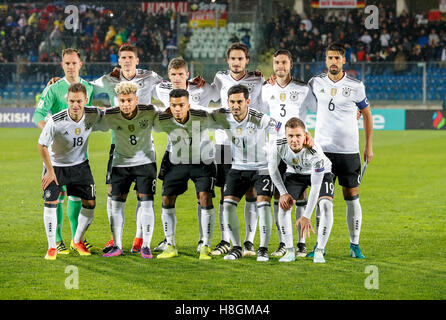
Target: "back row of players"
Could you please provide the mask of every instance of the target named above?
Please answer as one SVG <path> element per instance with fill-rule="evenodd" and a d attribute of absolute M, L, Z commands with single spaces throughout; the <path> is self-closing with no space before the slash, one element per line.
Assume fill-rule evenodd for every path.
<path fill-rule="evenodd" d="M 83 256 L 91 254 L 84 234 L 93 220 L 95 200 L 94 184 L 88 164 L 87 143 L 91 130 L 113 130 L 107 181 L 110 186 L 106 208 L 114 238 L 104 247 L 105 257 L 122 255 L 122 236 L 125 202 L 130 186 L 134 180 L 138 199 L 136 212 L 137 230 L 131 252 L 140 252 L 143 258 L 152 258 L 150 246 L 155 220 L 153 205 L 157 172 L 151 130 L 167 132 L 170 140 L 160 168 L 160 177 L 163 181 L 161 216 L 165 237 L 155 250 L 164 251 L 156 258 L 170 258 L 178 255 L 175 242 L 176 217 L 175 212 L 176 197 L 186 191 L 189 178 L 195 183 L 200 237 L 197 250 L 202 260 L 226 253 L 225 259 L 237 259 L 247 255 L 256 255 L 253 244 L 258 219 L 260 232 L 260 244 L 257 254 L 257 261 L 268 261 L 268 245 L 272 227 L 270 204 L 274 184 L 276 190 L 273 212 L 280 239 L 280 246 L 273 254 L 285 262 L 295 260 L 291 215 L 291 210 L 295 202 L 298 233 L 297 256 L 314 256 L 314 262 L 324 262 L 324 250 L 333 222 L 334 182 L 338 176 L 347 206 L 347 221 L 350 237 L 350 253 L 352 257 L 364 258 L 359 247 L 362 214 L 358 192 L 360 169 L 359 139 L 356 119 L 358 107 L 364 117 L 365 139 L 364 161 L 372 159 L 372 118 L 363 83 L 347 75 L 343 70 L 345 59 L 343 46 L 333 43 L 325 50 L 328 73 L 313 77 L 308 84 L 291 78 L 292 56 L 287 50 L 279 50 L 274 54 L 273 65 L 275 76 L 267 83 L 259 72 L 247 72 L 249 53 L 247 46 L 237 43 L 230 46 L 227 52 L 229 70 L 218 72 L 211 85 L 198 78 L 190 83 L 186 61 L 180 58 L 172 59 L 168 68 L 169 82 L 164 81 L 154 72 L 135 68 L 139 64 L 136 47 L 123 45 L 118 52 L 120 69 L 89 83 L 78 76 L 82 64 L 79 53 L 73 49 L 63 51 L 62 66 L 66 76 L 44 90 L 34 115 L 34 121 L 43 130 L 38 144 L 46 169 L 42 182 L 45 203 L 44 220 L 49 246 L 45 259 L 55 259 L 57 254 L 68 254 L 61 235 L 63 192 L 62 186 L 67 185 L 68 209 L 72 233 L 71 248 Z M 215 213 L 212 201 L 215 185 L 221 188 L 221 200 L 218 212 L 221 240 L 214 250 L 210 250 L 215 220 Z M 318 241 L 314 251 L 306 255 L 305 238 L 312 227 L 309 219 L 315 206 Z M 245 194 L 245 212 L 246 236 L 242 247 L 235 207 Z M 108 93 L 111 107 L 104 111 L 84 105 L 91 104 L 93 93 Z M 300 119 L 305 120 L 308 109 L 316 113 L 315 144 Z M 206 129 L 215 129 L 216 151 L 208 137 Z M 152 95 L 163 103 L 164 107 L 159 109 L 151 105 Z M 221 108 L 213 110 L 207 108 L 210 102 L 220 100 Z M 308 185 L 312 185 L 307 204 L 304 195 Z M 45 121 L 49 111 L 54 115 Z"/>

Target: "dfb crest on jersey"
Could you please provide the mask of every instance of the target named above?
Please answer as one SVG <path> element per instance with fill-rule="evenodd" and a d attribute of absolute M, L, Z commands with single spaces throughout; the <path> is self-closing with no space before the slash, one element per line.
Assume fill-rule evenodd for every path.
<path fill-rule="evenodd" d="M 135 130 L 135 126 L 132 124 L 128 125 L 128 127 L 129 131 L 133 132 Z"/>
<path fill-rule="evenodd" d="M 337 88 L 332 88 L 330 94 L 333 96 L 335 96 L 337 92 Z"/>
<path fill-rule="evenodd" d="M 44 194 L 45 199 L 49 199 L 51 196 L 51 191 L 50 190 L 46 190 Z"/>
<path fill-rule="evenodd" d="M 344 87 L 342 93 L 343 96 L 346 97 L 350 96 L 351 92 L 351 88 L 347 87 Z"/>
<path fill-rule="evenodd" d="M 284 102 L 286 101 L 286 93 L 280 93 L 280 100 Z"/>
<path fill-rule="evenodd" d="M 291 91 L 290 94 L 290 100 L 294 102 L 298 100 L 299 94 L 297 91 Z"/>
<path fill-rule="evenodd" d="M 241 136 L 242 134 L 243 129 L 241 128 L 236 128 L 236 135 Z"/>
<path fill-rule="evenodd" d="M 199 94 L 195 94 L 191 96 L 192 101 L 196 103 L 198 103 L 200 99 L 200 94 L 198 93 Z"/>
<path fill-rule="evenodd" d="M 298 165 L 299 163 L 299 159 L 297 158 L 293 158 L 292 162 L 294 162 L 292 163 Z"/>
<path fill-rule="evenodd" d="M 136 84 L 138 84 L 138 86 L 140 89 L 144 87 L 145 85 L 144 81 L 140 81 Z"/>
<path fill-rule="evenodd" d="M 139 122 L 140 128 L 143 129 L 147 128 L 148 124 L 148 120 L 142 120 L 140 121 Z"/>
<path fill-rule="evenodd" d="M 255 133 L 256 125 L 254 123 L 250 122 L 246 124 L 246 130 L 248 135 L 253 135 Z"/>
<path fill-rule="evenodd" d="M 248 89 L 249 93 L 252 93 L 254 86 L 254 84 L 252 83 L 247 83 L 246 86 Z"/>
<path fill-rule="evenodd" d="M 74 132 L 75 132 L 76 135 L 79 135 L 81 133 L 81 129 L 80 128 L 76 128 Z"/>

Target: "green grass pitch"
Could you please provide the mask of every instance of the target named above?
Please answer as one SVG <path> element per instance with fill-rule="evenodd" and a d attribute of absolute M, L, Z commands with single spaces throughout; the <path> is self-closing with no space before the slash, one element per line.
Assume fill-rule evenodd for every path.
<path fill-rule="evenodd" d="M 175 300 L 266 299 L 446 299 L 446 232 L 445 176 L 446 131 L 374 131 L 374 156 L 359 191 L 363 212 L 363 221 L 360 245 L 367 259 L 361 260 L 349 258 L 349 240 L 345 217 L 345 205 L 338 185 L 334 205 L 334 224 L 327 248 L 326 265 L 314 264 L 311 259 L 301 258 L 294 263 L 282 264 L 273 258 L 267 263 L 256 262 L 255 258 L 247 258 L 237 261 L 224 261 L 221 257 L 201 262 L 195 252 L 198 235 L 195 198 L 193 185 L 177 202 L 177 245 L 180 257 L 161 261 L 154 259 L 148 261 L 129 253 L 135 230 L 135 195 L 131 191 L 126 206 L 126 219 L 123 239 L 125 256 L 107 259 L 97 255 L 82 257 L 73 255 L 59 256 L 56 261 L 44 261 L 47 244 L 43 223 L 43 204 L 40 187 L 42 165 L 37 148 L 38 129 L 4 129 L 0 130 L 1 223 L 0 228 L 0 299 L 160 299 Z M 101 247 L 111 237 L 106 212 L 106 187 L 104 182 L 110 139 L 110 134 L 93 133 L 90 139 L 90 162 L 96 183 L 97 203 L 94 221 L 87 234 L 89 242 Z M 152 248 L 163 238 L 160 214 L 161 202 L 159 181 L 155 200 L 156 222 Z M 165 134 L 154 134 L 159 162 L 165 149 Z M 78 272 L 78 290 L 65 287 L 73 275 L 70 265 L 76 267 Z M 277 229 L 273 226 L 270 244 L 270 252 L 278 246 Z M 69 220 L 65 217 L 63 230 L 66 243 L 70 240 Z M 244 239 L 243 200 L 237 209 Z M 219 229 L 216 223 L 213 245 L 221 239 Z M 307 240 L 309 250 L 315 244 L 316 235 Z M 259 236 L 257 231 L 255 244 L 258 248 Z M 213 204 L 218 207 L 218 195 Z"/>

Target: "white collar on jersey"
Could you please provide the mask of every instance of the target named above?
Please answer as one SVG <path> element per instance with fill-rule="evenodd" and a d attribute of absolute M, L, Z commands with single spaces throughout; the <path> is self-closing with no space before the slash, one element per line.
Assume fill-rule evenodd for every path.
<path fill-rule="evenodd" d="M 337 84 L 346 78 L 347 74 L 344 70 L 343 73 L 344 73 L 342 78 L 336 81 L 334 81 L 331 79 L 330 78 L 328 74 L 327 72 L 327 77 L 330 82 L 334 84 Z"/>

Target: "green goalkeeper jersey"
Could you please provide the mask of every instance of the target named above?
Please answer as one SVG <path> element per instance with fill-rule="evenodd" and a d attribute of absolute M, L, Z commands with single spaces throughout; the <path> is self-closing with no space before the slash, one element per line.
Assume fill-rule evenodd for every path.
<path fill-rule="evenodd" d="M 66 78 L 64 77 L 52 85 L 46 87 L 42 93 L 39 100 L 35 111 L 33 117 L 33 122 L 37 125 L 38 122 L 44 120 L 50 111 L 52 115 L 53 115 L 63 110 L 68 108 L 67 98 L 68 90 L 70 84 Z M 80 77 L 78 82 L 82 84 L 86 87 L 88 100 L 87 105 L 88 106 L 92 105 L 93 93 L 93 87 L 90 83 Z"/>

